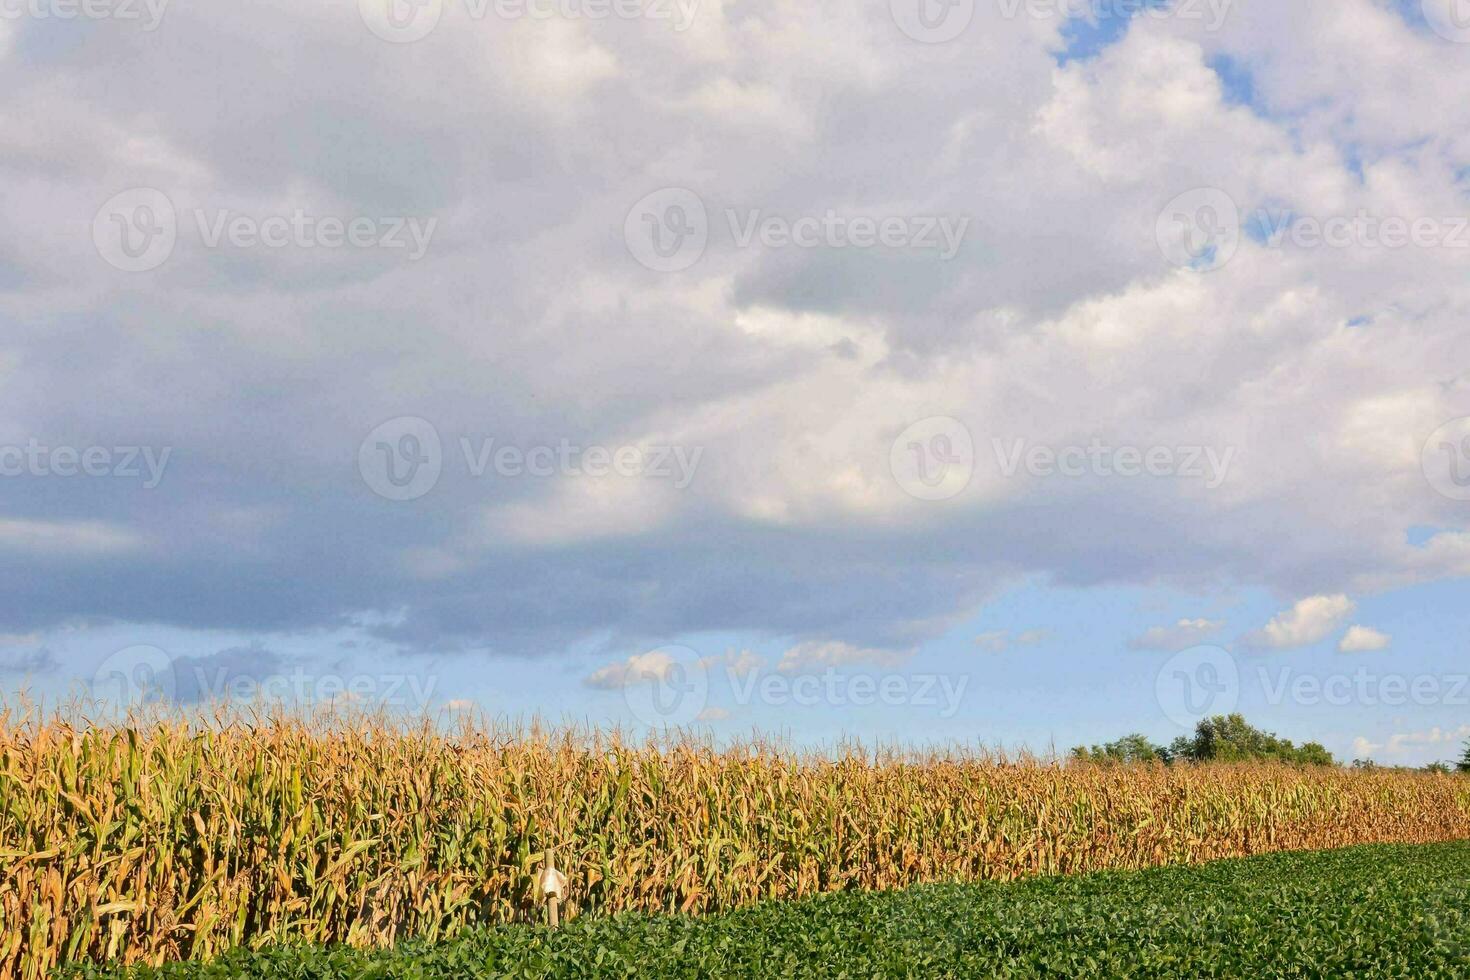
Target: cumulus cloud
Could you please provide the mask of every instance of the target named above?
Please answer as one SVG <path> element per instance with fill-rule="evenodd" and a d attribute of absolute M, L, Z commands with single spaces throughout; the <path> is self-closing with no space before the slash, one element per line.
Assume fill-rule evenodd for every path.
<path fill-rule="evenodd" d="M 1354 738 L 1353 751 L 1357 757 L 1366 758 L 1379 754 L 1390 756 L 1401 756 L 1416 750 L 1448 745 L 1456 746 L 1470 736 L 1470 725 L 1463 725 L 1456 728 L 1448 729 L 1436 726 L 1428 730 L 1394 734 L 1381 742 L 1375 742 L 1366 737 L 1361 736 Z"/>
<path fill-rule="evenodd" d="M 74 558 L 99 557 L 135 551 L 143 546 L 142 537 L 129 529 L 98 521 L 55 521 L 0 519 L 0 550 L 7 550 L 41 558 Z"/>
<path fill-rule="evenodd" d="M 987 652 L 1000 653 L 1006 650 L 1009 640 L 1009 631 L 999 630 L 986 632 L 977 636 L 975 640 L 976 646 Z"/>
<path fill-rule="evenodd" d="M 50 673 L 57 669 L 58 663 L 53 653 L 47 648 L 21 649 L 0 647 L 0 676 L 17 677 L 21 678 Z"/>
<path fill-rule="evenodd" d="M 1004 652 L 1013 645 L 1019 647 L 1035 646 L 1045 641 L 1050 635 L 1047 629 L 1032 629 L 1013 633 L 1009 630 L 989 631 L 976 636 L 975 645 L 986 652 L 997 653 Z"/>
<path fill-rule="evenodd" d="M 1339 652 L 1347 653 L 1380 651 L 1388 648 L 1392 641 L 1391 636 L 1373 628 L 1353 624 L 1348 630 L 1339 643 Z"/>
<path fill-rule="evenodd" d="M 788 648 L 783 654 L 776 668 L 783 673 L 798 673 L 816 670 L 858 666 L 891 667 L 900 665 L 912 656 L 913 650 L 904 651 L 888 649 L 864 648 L 840 641 L 807 641 Z"/>
<path fill-rule="evenodd" d="M 1182 619 L 1173 625 L 1152 627 L 1143 634 L 1130 641 L 1130 648 L 1137 650 L 1162 651 L 1177 651 L 1203 643 L 1220 632 L 1225 626 L 1224 620 L 1192 619 Z"/>
<path fill-rule="evenodd" d="M 1062 18 L 1009 18 L 983 4 L 963 37 L 945 46 L 911 43 L 881 3 L 706 3 L 682 34 L 629 22 L 457 22 L 401 47 L 370 36 L 354 4 L 174 4 L 159 32 L 85 31 L 59 47 L 42 23 L 1 24 L 0 180 L 0 445 L 171 446 L 167 477 L 149 491 L 120 478 L 7 477 L 0 521 L 0 583 L 0 631 L 27 632 L 89 618 L 210 630 L 313 631 L 350 622 L 403 647 L 547 656 L 593 639 L 640 649 L 700 630 L 833 639 L 796 659 L 846 661 L 846 651 L 902 651 L 946 632 L 1007 586 L 1040 577 L 1063 586 L 1236 584 L 1325 597 L 1470 574 L 1470 535 L 1452 529 L 1422 549 L 1404 544 L 1410 526 L 1461 527 L 1463 505 L 1426 486 L 1419 449 L 1446 420 L 1469 414 L 1470 288 L 1458 250 L 1270 247 L 1245 235 L 1229 263 L 1207 275 L 1169 265 L 1155 240 L 1161 209 L 1181 192 L 1214 186 L 1250 212 L 1438 216 L 1465 212 L 1461 162 L 1470 158 L 1470 103 L 1442 98 L 1470 84 L 1465 53 L 1372 1 L 1239 6 L 1214 34 L 1176 18 L 1139 18 L 1098 56 L 1058 65 Z M 439 219 L 422 259 L 383 250 L 204 247 L 195 215 L 295 213 Z M 898 249 L 741 246 L 725 212 L 741 217 L 940 216 L 972 219 L 954 257 Z M 1226 479 L 1004 473 L 994 440 L 1044 446 L 1204 447 L 1234 454 Z M 504 447 L 670 445 L 704 449 L 695 478 L 473 473 L 475 445 Z M 159 269 L 131 274 L 106 264 L 90 234 L 100 203 L 137 186 L 164 191 L 179 215 L 178 243 Z M 705 254 L 681 273 L 642 267 L 622 239 L 634 202 L 667 186 L 695 191 L 709 214 Z M 976 446 L 964 490 L 947 501 L 922 500 L 893 477 L 893 444 L 915 421 L 954 417 Z M 440 439 L 438 480 L 413 502 L 386 499 L 362 470 L 368 433 L 404 415 L 429 420 Z M 1231 96 L 1214 67 L 1230 57 L 1252 67 L 1255 105 Z M 1273 647 L 1315 632 L 1294 613 L 1261 632 Z"/>
<path fill-rule="evenodd" d="M 182 704 L 244 699 L 253 700 L 261 693 L 261 683 L 278 674 L 285 662 L 278 654 L 258 646 L 240 646 L 221 650 L 211 655 L 199 657 L 181 656 L 173 660 L 174 700 Z"/>
<path fill-rule="evenodd" d="M 700 663 L 707 669 L 722 669 L 734 677 L 744 677 L 762 668 L 765 664 L 764 658 L 747 649 L 727 651 L 723 656 L 702 657 Z"/>
<path fill-rule="evenodd" d="M 665 680 L 670 677 L 678 662 L 664 650 L 655 650 L 633 655 L 624 660 L 600 667 L 584 679 L 584 684 L 591 688 L 601 690 L 620 690 L 630 683 L 643 679 Z"/>
<path fill-rule="evenodd" d="M 1312 596 L 1298 601 L 1293 607 L 1278 614 L 1262 629 L 1249 634 L 1243 639 L 1248 645 L 1259 648 L 1294 649 L 1317 643 L 1339 628 L 1357 607 L 1345 594 Z"/>

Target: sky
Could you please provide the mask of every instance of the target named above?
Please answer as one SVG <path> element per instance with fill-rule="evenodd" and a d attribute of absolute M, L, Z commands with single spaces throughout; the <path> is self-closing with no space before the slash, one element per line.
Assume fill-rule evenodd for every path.
<path fill-rule="evenodd" d="M 653 730 L 685 725 L 721 740 L 772 734 L 799 743 L 979 744 L 1046 753 L 1139 731 L 1164 743 L 1228 709 L 1297 741 L 1319 740 L 1341 758 L 1414 765 L 1460 755 L 1470 726 L 1470 107 L 1470 13 L 1465 0 L 872 0 L 264 0 L 0 0 L 0 589 L 0 691 L 50 704 L 268 700 Z"/>

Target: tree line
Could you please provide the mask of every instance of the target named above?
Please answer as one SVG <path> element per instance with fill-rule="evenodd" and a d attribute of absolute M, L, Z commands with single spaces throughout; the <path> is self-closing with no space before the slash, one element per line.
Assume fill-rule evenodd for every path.
<path fill-rule="evenodd" d="M 1101 745 L 1077 746 L 1069 755 L 1074 761 L 1109 764 L 1161 763 L 1167 765 L 1182 763 L 1273 761 L 1303 765 L 1333 766 L 1340 764 L 1324 746 L 1316 742 L 1298 744 L 1253 726 L 1239 713 L 1201 719 L 1192 736 L 1180 736 L 1167 746 L 1154 743 L 1142 734 L 1134 733 Z M 1470 774 L 1470 742 L 1466 742 L 1463 757 L 1454 762 L 1435 762 L 1423 767 L 1424 771 L 1447 773 L 1453 771 Z M 1352 762 L 1353 768 L 1368 769 L 1379 768 L 1375 762 L 1360 759 Z"/>

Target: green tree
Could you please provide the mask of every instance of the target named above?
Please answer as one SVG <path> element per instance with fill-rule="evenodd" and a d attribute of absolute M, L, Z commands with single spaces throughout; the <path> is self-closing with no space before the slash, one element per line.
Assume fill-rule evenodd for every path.
<path fill-rule="evenodd" d="M 1291 741 L 1251 726 L 1240 713 L 1203 719 L 1199 722 L 1193 737 L 1179 736 L 1167 747 L 1150 742 L 1146 736 L 1136 733 L 1102 745 L 1080 746 L 1072 750 L 1071 758 L 1078 761 L 1117 764 L 1159 762 L 1170 764 L 1179 761 L 1202 763 L 1264 760 L 1306 765 L 1332 766 L 1337 764 L 1330 752 L 1318 742 L 1307 742 L 1298 747 Z"/>
<path fill-rule="evenodd" d="M 1288 740 L 1250 725 L 1240 713 L 1203 719 L 1198 723 L 1193 739 L 1178 739 L 1173 749 L 1180 757 L 1195 762 L 1229 762 L 1265 760 L 1314 765 L 1336 765 L 1334 758 L 1320 743 L 1308 742 L 1298 747 Z"/>
<path fill-rule="evenodd" d="M 1464 754 L 1461 759 L 1457 764 L 1457 769 L 1462 773 L 1470 774 L 1470 741 L 1466 741 Z"/>
<path fill-rule="evenodd" d="M 1168 750 L 1161 746 L 1154 745 L 1142 734 L 1134 733 L 1112 742 L 1089 747 L 1081 746 L 1074 749 L 1071 754 L 1072 758 L 1079 761 L 1099 763 L 1115 763 L 1122 764 L 1170 761 Z"/>

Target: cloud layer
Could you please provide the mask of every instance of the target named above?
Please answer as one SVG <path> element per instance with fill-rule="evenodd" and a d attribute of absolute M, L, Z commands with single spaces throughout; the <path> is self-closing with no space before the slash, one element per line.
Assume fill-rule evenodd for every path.
<path fill-rule="evenodd" d="M 103 476 L 27 461 L 0 498 L 0 632 L 24 632 L 95 618 L 251 631 L 360 627 L 406 648 L 550 654 L 578 643 L 662 643 L 691 631 L 750 630 L 787 638 L 801 668 L 914 649 L 1014 581 L 1169 585 L 1198 591 L 1255 584 L 1303 600 L 1252 639 L 1275 649 L 1315 643 L 1346 622 L 1352 595 L 1470 573 L 1470 533 L 1433 433 L 1470 411 L 1467 252 L 1451 245 L 1319 247 L 1242 232 L 1218 269 L 1180 268 L 1159 245 L 1170 202 L 1203 187 L 1220 190 L 1245 214 L 1446 219 L 1469 213 L 1470 104 L 1444 95 L 1470 87 L 1468 50 L 1370 0 L 1304 5 L 1238 3 L 1215 32 L 1187 19 L 1143 18 L 1095 56 L 1059 62 L 1065 22 L 983 9 L 953 41 L 926 44 L 903 33 L 885 5 L 702 2 L 689 21 L 473 18 L 455 3 L 421 41 L 391 44 L 367 30 L 354 4 L 204 2 L 169 7 L 156 30 L 24 20 L 0 24 L 0 175 L 0 445 L 107 449 Z M 704 251 L 688 268 L 661 273 L 638 260 L 639 202 L 673 187 L 691 192 L 707 214 Z M 161 214 L 98 210 L 133 187 L 160 191 L 177 216 L 177 240 L 159 266 L 129 273 L 111 247 Z M 156 487 L 122 466 L 126 446 L 172 451 Z M 434 226 L 419 258 L 381 243 L 392 221 Z M 968 219 L 954 255 L 920 246 L 925 221 Z M 1151 631 L 1138 645 L 1161 650 L 1211 633 L 1204 621 Z M 818 236 L 810 246 L 738 231 L 768 219 Z M 323 218 L 369 222 L 357 247 L 321 238 Z M 895 244 L 853 244 L 892 218 Z M 239 218 L 261 241 L 209 236 Z M 1444 529 L 1416 547 L 1410 531 Z"/>

